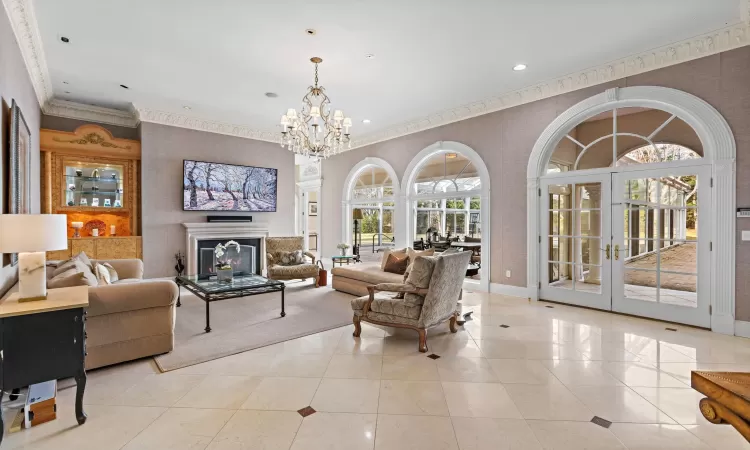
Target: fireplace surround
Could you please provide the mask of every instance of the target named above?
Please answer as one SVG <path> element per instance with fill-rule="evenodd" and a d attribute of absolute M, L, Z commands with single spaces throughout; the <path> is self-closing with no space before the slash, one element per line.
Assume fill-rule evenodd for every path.
<path fill-rule="evenodd" d="M 255 256 L 255 273 L 262 275 L 266 273 L 266 262 L 265 253 L 266 245 L 265 241 L 269 233 L 267 224 L 263 223 L 241 222 L 232 223 L 220 222 L 201 222 L 197 223 L 182 223 L 186 231 L 186 275 L 196 275 L 200 273 L 199 260 L 199 252 L 201 247 L 214 247 L 218 242 L 225 243 L 230 240 L 236 240 L 242 245 L 251 245 L 256 247 Z"/>

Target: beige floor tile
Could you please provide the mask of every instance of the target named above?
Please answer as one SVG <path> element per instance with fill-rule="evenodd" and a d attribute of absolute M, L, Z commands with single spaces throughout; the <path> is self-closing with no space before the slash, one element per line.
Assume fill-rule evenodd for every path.
<path fill-rule="evenodd" d="M 521 414 L 503 386 L 498 383 L 477 383 L 443 382 L 443 388 L 451 417 L 477 417 L 522 419 Z"/>
<path fill-rule="evenodd" d="M 325 354 L 332 355 L 335 351 L 341 336 L 341 331 L 339 329 L 311 335 L 283 342 L 267 347 L 265 352 L 303 354 Z"/>
<path fill-rule="evenodd" d="M 676 388 L 683 388 L 687 387 L 684 383 L 653 366 L 649 364 L 634 362 L 608 362 L 604 364 L 606 370 L 626 385 L 632 387 L 653 387 Z"/>
<path fill-rule="evenodd" d="M 582 449 L 601 450 L 608 450 L 625 449 L 621 442 L 609 430 L 589 422 L 550 421 L 528 420 L 528 425 L 544 448 L 550 450 L 578 450 Z"/>
<path fill-rule="evenodd" d="M 602 362 L 598 361 L 581 361 L 559 360 L 553 360 L 549 361 L 542 361 L 542 364 L 560 381 L 567 386 L 622 386 L 622 383 L 604 369 Z"/>
<path fill-rule="evenodd" d="M 388 336 L 384 338 L 383 356 L 402 356 L 411 355 L 411 356 L 422 355 L 419 351 L 418 337 L 416 333 L 412 336 Z"/>
<path fill-rule="evenodd" d="M 165 408 L 155 407 L 108 406 L 102 405 L 88 405 L 84 409 L 88 416 L 87 422 L 81 426 L 77 424 L 74 412 L 71 408 L 59 408 L 57 419 L 45 424 L 15 433 L 6 433 L 2 445 L 3 450 L 19 449 L 52 450 L 72 449 L 81 450 L 119 450 L 167 410 Z"/>
<path fill-rule="evenodd" d="M 431 415 L 438 416 L 449 416 L 448 408 L 441 383 L 437 381 L 414 381 L 392 380 L 381 380 L 378 413 L 383 414 Z"/>
<path fill-rule="evenodd" d="M 121 372 L 119 371 L 93 371 L 87 374 L 87 381 L 84 398 L 84 404 L 90 404 L 111 405 L 116 404 L 117 399 L 128 389 L 153 374 L 141 372 L 126 371 Z M 70 390 L 75 391 L 75 383 L 72 379 L 70 385 Z M 58 394 L 63 388 L 62 383 L 58 383 Z"/>
<path fill-rule="evenodd" d="M 603 361 L 636 362 L 640 361 L 640 357 L 625 348 L 629 346 L 620 343 L 602 342 L 598 338 L 589 339 L 579 342 L 574 343 L 575 348 L 583 354 L 587 359 L 599 361 Z"/>
<path fill-rule="evenodd" d="M 572 386 L 568 389 L 596 415 L 612 422 L 654 423 L 675 424 L 674 420 L 654 406 L 628 387 L 606 386 Z"/>
<path fill-rule="evenodd" d="M 383 356 L 381 379 L 413 380 L 436 381 L 440 379 L 436 361 L 426 357 L 423 353 L 419 355 L 401 356 Z"/>
<path fill-rule="evenodd" d="M 206 448 L 211 441 L 230 419 L 234 415 L 234 411 L 229 410 L 209 409 L 173 408 L 168 410 L 158 418 L 126 445 L 122 450 L 145 450 L 182 449 L 201 450 Z"/>
<path fill-rule="evenodd" d="M 253 391 L 242 406 L 243 409 L 267 410 L 285 410 L 296 411 L 306 406 L 309 406 L 322 379 L 316 378 L 271 377 L 265 377 Z"/>
<path fill-rule="evenodd" d="M 324 374 L 324 378 L 357 378 L 380 379 L 382 366 L 382 357 L 373 355 L 333 355 Z"/>
<path fill-rule="evenodd" d="M 542 385 L 509 384 L 504 387 L 525 419 L 583 421 L 590 421 L 594 414 L 564 386 L 560 384 Z"/>
<path fill-rule="evenodd" d="M 483 358 L 471 358 L 457 357 L 453 358 L 449 357 L 441 358 L 437 360 L 438 371 L 441 381 L 487 382 L 499 382 L 498 378 L 487 360 Z"/>
<path fill-rule="evenodd" d="M 684 427 L 694 435 L 713 448 L 717 450 L 750 450 L 750 442 L 744 439 L 741 434 L 736 431 L 733 427 L 729 426 L 709 424 L 710 425 L 684 425 Z"/>
<path fill-rule="evenodd" d="M 448 417 L 410 416 L 387 415 L 378 415 L 377 426 L 377 438 L 375 444 L 375 450 L 459 450 L 451 421 Z"/>
<path fill-rule="evenodd" d="M 451 333 L 436 337 L 432 337 L 428 336 L 428 344 L 429 350 L 426 354 L 436 354 L 442 357 L 483 357 L 481 351 L 475 341 L 466 333 L 459 332 L 455 334 Z"/>
<path fill-rule="evenodd" d="M 709 425 L 710 423 L 704 418 L 699 409 L 699 401 L 706 396 L 690 388 L 643 388 L 635 387 L 633 390 L 673 419 L 678 423 L 683 425 L 700 424 Z"/>
<path fill-rule="evenodd" d="M 275 411 L 255 411 L 239 410 L 234 415 L 208 446 L 206 450 L 234 450 L 243 449 L 288 450 L 302 421 L 301 417 L 297 412 Z"/>
<path fill-rule="evenodd" d="M 376 413 L 378 409 L 378 400 L 380 389 L 380 381 L 376 380 L 358 379 L 323 379 L 320 384 L 310 405 L 318 411 L 331 412 L 370 413 Z"/>
<path fill-rule="evenodd" d="M 355 338 L 349 335 L 343 335 L 335 349 L 335 353 L 340 354 L 367 355 L 382 355 L 384 344 L 384 338 Z"/>
<path fill-rule="evenodd" d="M 215 375 L 208 375 L 197 385 L 176 403 L 173 407 L 206 408 L 229 409 L 238 409 L 244 403 L 255 388 L 261 383 L 262 379 L 258 377 Z"/>
<path fill-rule="evenodd" d="M 487 340 L 479 340 L 477 343 L 486 358 L 497 359 L 520 359 L 543 360 L 555 360 L 559 359 L 568 360 L 584 360 L 588 359 L 571 344 L 560 344 L 549 342 L 527 342 L 507 340 L 498 340 L 491 339 Z"/>
<path fill-rule="evenodd" d="M 629 450 L 684 450 L 711 449 L 707 445 L 680 425 L 651 424 L 615 423 L 609 428 Z"/>
<path fill-rule="evenodd" d="M 501 383 L 508 384 L 553 384 L 560 383 L 558 379 L 543 365 L 541 361 L 533 360 L 496 359 L 487 360 Z"/>
<path fill-rule="evenodd" d="M 374 446 L 376 430 L 376 414 L 331 413 L 319 412 L 305 418 L 298 431 L 290 450 L 372 450 Z"/>
<path fill-rule="evenodd" d="M 361 322 L 361 333 L 360 337 L 375 338 L 384 338 L 387 336 L 386 327 L 382 327 L 366 323 L 367 322 Z M 344 335 L 353 336 L 354 329 L 354 325 L 347 325 L 349 326 L 343 327 L 342 336 Z"/>
<path fill-rule="evenodd" d="M 300 354 L 282 353 L 275 356 L 264 376 L 285 377 L 302 377 L 321 378 L 325 372 L 331 357 L 326 354 Z"/>
<path fill-rule="evenodd" d="M 113 400 L 113 404 L 135 406 L 163 406 L 168 407 L 173 405 L 205 378 L 205 375 L 176 375 L 168 373 L 154 375 L 149 375 L 134 385 L 129 388 Z"/>
<path fill-rule="evenodd" d="M 252 351 L 237 354 L 204 363 L 210 367 L 210 373 L 216 375 L 233 375 L 256 376 L 264 376 L 269 375 L 269 372 L 277 355 L 274 353 L 261 353 Z"/>
<path fill-rule="evenodd" d="M 541 446 L 525 421 L 516 419 L 501 419 L 453 417 L 452 421 L 459 446 L 461 450 L 542 450 Z"/>

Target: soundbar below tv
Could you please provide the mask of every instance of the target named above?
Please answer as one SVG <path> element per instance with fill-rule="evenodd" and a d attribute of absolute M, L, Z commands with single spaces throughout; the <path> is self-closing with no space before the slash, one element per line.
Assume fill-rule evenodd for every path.
<path fill-rule="evenodd" d="M 216 163 L 188 160 L 184 160 L 183 189 L 183 209 L 187 211 L 234 211 L 257 212 L 275 212 L 277 208 L 277 169 Z"/>

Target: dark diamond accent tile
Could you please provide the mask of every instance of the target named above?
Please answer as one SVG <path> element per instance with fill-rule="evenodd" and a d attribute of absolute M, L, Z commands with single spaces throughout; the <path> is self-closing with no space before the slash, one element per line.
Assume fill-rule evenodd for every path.
<path fill-rule="evenodd" d="M 554 308 L 554 306 L 548 305 L 544 306 L 547 308 Z"/>
<path fill-rule="evenodd" d="M 316 411 L 311 406 L 307 406 L 297 411 L 303 418 L 311 415 L 315 413 Z"/>
<path fill-rule="evenodd" d="M 427 356 L 427 357 L 432 359 L 435 360 L 440 358 L 440 356 L 435 354 L 431 354 Z"/>
<path fill-rule="evenodd" d="M 666 327 L 665 330 L 669 331 L 673 331 L 674 332 L 679 331 L 675 328 Z"/>
<path fill-rule="evenodd" d="M 611 426 L 612 422 L 609 421 L 598 416 L 594 416 L 591 421 L 591 422 L 604 428 L 608 428 Z"/>
<path fill-rule="evenodd" d="M 502 328 L 508 328 L 511 326 L 503 324 L 499 326 Z"/>

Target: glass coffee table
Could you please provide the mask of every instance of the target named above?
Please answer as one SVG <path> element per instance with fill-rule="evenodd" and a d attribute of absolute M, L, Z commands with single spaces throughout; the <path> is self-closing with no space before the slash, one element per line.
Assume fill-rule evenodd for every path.
<path fill-rule="evenodd" d="M 344 256 L 338 255 L 331 257 L 332 261 L 332 266 L 333 264 L 334 268 L 337 262 L 341 267 L 345 262 L 349 266 L 350 262 L 354 262 L 354 263 L 358 262 L 358 256 L 354 255 L 346 255 Z"/>
<path fill-rule="evenodd" d="M 206 333 L 211 332 L 209 307 L 211 302 L 229 299 L 263 294 L 273 292 L 281 292 L 281 317 L 285 317 L 284 292 L 285 286 L 283 282 L 266 278 L 258 275 L 239 272 L 235 274 L 231 282 L 217 280 L 215 274 L 179 276 L 174 279 L 177 284 L 184 287 L 206 303 Z M 180 297 L 178 293 L 177 307 L 181 306 Z"/>

